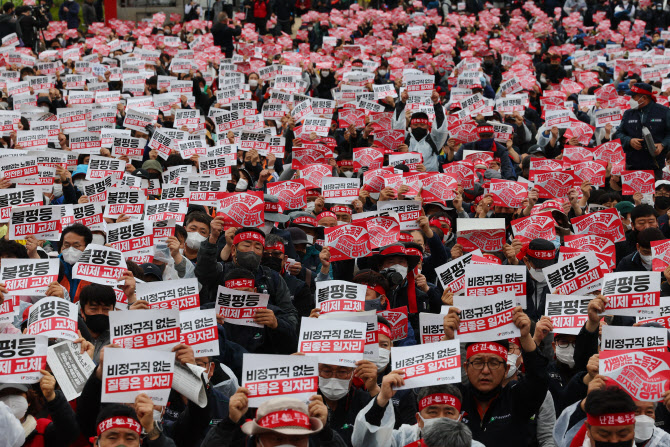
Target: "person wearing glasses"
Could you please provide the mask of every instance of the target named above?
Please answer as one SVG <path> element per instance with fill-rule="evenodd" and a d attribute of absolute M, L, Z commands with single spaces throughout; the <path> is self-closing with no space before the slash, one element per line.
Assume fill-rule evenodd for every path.
<path fill-rule="evenodd" d="M 473 439 L 487 445 L 499 447 L 529 445 L 536 434 L 533 419 L 538 413 L 546 397 L 549 383 L 547 368 L 549 363 L 547 358 L 542 355 L 531 333 L 531 321 L 519 305 L 513 312 L 513 322 L 520 331 L 518 342 L 524 366 L 524 379 L 511 382 L 502 387 L 509 368 L 507 361 L 509 350 L 509 340 L 503 340 L 467 343 L 465 369 L 468 380 L 467 384 L 457 384 L 462 395 L 461 408 L 463 415 L 462 419 L 472 431 Z M 453 340 L 460 323 L 460 309 L 451 307 L 443 322 L 446 340 Z"/>

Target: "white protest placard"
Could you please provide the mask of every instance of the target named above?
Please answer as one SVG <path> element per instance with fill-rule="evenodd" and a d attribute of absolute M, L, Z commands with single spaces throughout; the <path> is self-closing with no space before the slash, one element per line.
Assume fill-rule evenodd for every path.
<path fill-rule="evenodd" d="M 44 296 L 50 284 L 57 281 L 60 263 L 58 259 L 16 259 L 8 258 L 4 259 L 0 267 L 0 277 L 8 292 L 13 295 L 31 296 L 33 295 Z"/>
<path fill-rule="evenodd" d="M 334 177 L 324 177 L 322 180 L 322 195 L 324 198 L 326 203 L 332 203 L 351 204 L 353 201 L 358 199 L 360 184 L 358 178 Z"/>
<path fill-rule="evenodd" d="M 170 200 L 153 200 L 146 203 L 145 216 L 147 221 L 162 221 L 174 219 L 176 223 L 183 225 L 188 206 L 186 202 Z"/>
<path fill-rule="evenodd" d="M 398 200 L 387 201 L 379 202 L 377 207 L 378 211 L 392 211 L 398 214 L 401 231 L 412 230 L 418 230 L 419 228 L 417 221 L 421 215 L 422 205 L 420 201 Z"/>
<path fill-rule="evenodd" d="M 125 163 L 124 161 L 106 157 L 92 155 L 90 156 L 89 165 L 86 174 L 86 180 L 96 180 L 103 179 L 110 175 L 117 182 L 122 178 L 125 171 Z"/>
<path fill-rule="evenodd" d="M 98 203 L 105 204 L 107 203 L 108 191 L 111 187 L 113 182 L 111 176 L 97 182 L 90 183 L 84 185 L 82 193 L 87 196 L 90 203 Z M 80 186 L 79 190 L 81 191 L 82 189 Z"/>
<path fill-rule="evenodd" d="M 475 297 L 488 296 L 501 293 L 512 293 L 515 297 L 517 304 L 526 309 L 526 265 L 520 265 L 515 266 L 509 265 L 476 265 L 470 264 L 465 267 L 465 284 L 466 290 L 465 295 L 469 297 Z"/>
<path fill-rule="evenodd" d="M 0 324 L 12 324 L 15 316 L 19 310 L 20 306 L 20 297 L 18 296 L 5 295 L 4 300 L 2 304 L 0 304 Z"/>
<path fill-rule="evenodd" d="M 10 215 L 9 236 L 9 240 L 24 240 L 26 236 L 33 235 L 36 239 L 53 240 L 59 240 L 62 228 L 61 224 L 62 208 L 58 206 L 41 206 L 37 207 L 18 207 L 12 210 Z"/>
<path fill-rule="evenodd" d="M 217 356 L 220 352 L 219 347 L 218 332 L 215 309 L 194 309 L 180 312 L 180 320 L 181 342 L 192 347 L 196 357 L 205 356 Z"/>
<path fill-rule="evenodd" d="M 399 347 L 392 347 L 391 352 L 392 370 L 399 370 L 404 371 L 404 386 L 395 388 L 397 390 L 417 388 L 428 386 L 461 382 L 461 360 L 459 340 L 449 340 L 415 346 Z"/>
<path fill-rule="evenodd" d="M 30 384 L 39 382 L 43 375 L 39 371 L 44 369 L 46 365 L 46 361 L 48 344 L 48 338 L 44 336 L 36 336 L 17 334 L 0 334 L 0 383 L 19 383 Z"/>
<path fill-rule="evenodd" d="M 659 352 L 667 352 L 667 336 L 668 332 L 666 328 L 648 327 L 629 327 L 606 325 L 602 325 L 601 350 L 625 350 L 632 349 L 644 351 Z"/>
<path fill-rule="evenodd" d="M 659 402 L 663 400 L 663 395 L 670 387 L 670 353 L 646 352 L 631 350 L 613 350 L 611 351 L 601 351 L 599 355 L 599 373 L 613 380 L 630 395 L 637 400 L 648 402 Z"/>
<path fill-rule="evenodd" d="M 10 218 L 13 209 L 20 206 L 28 206 L 33 207 L 42 205 L 43 203 L 42 195 L 37 188 L 12 188 L 8 189 L 0 190 L 0 222 L 8 222 Z"/>
<path fill-rule="evenodd" d="M 122 252 L 126 259 L 130 259 L 139 264 L 152 261 L 154 253 L 153 224 L 149 221 L 126 221 L 126 222 L 107 224 L 107 243 L 113 248 Z"/>
<path fill-rule="evenodd" d="M 377 361 L 379 357 L 379 330 L 376 311 L 370 310 L 371 311 L 348 312 L 337 312 L 325 314 L 319 314 L 319 319 L 329 319 L 365 323 L 367 328 L 366 333 L 366 342 L 364 348 L 364 359 L 372 361 Z"/>
<path fill-rule="evenodd" d="M 444 314 L 437 314 L 425 312 L 421 312 L 419 315 L 420 334 L 421 344 L 433 343 L 440 342 L 443 338 L 445 336 L 443 326 L 443 320 L 445 316 Z"/>
<path fill-rule="evenodd" d="M 109 188 L 107 196 L 107 204 L 103 217 L 115 219 L 124 214 L 136 219 L 141 219 L 144 212 L 144 205 L 146 201 L 146 196 L 144 191 L 125 187 Z"/>
<path fill-rule="evenodd" d="M 602 294 L 609 299 L 604 314 L 609 315 L 631 316 L 649 318 L 659 318 L 660 306 L 660 294 L 661 272 L 619 272 L 605 274 L 602 281 Z"/>
<path fill-rule="evenodd" d="M 145 349 L 149 348 L 169 351 L 180 342 L 180 334 L 179 311 L 175 309 L 151 309 L 147 310 L 131 310 L 110 312 L 109 316 L 110 328 L 110 343 L 129 349 Z"/>
<path fill-rule="evenodd" d="M 219 286 L 216 299 L 216 314 L 221 316 L 225 319 L 225 323 L 236 325 L 259 327 L 263 327 L 263 325 L 254 322 L 254 317 L 257 310 L 267 308 L 269 298 L 269 294 L 262 294 L 254 292 L 248 292 Z M 249 281 L 244 279 L 234 280 L 235 281 Z"/>
<path fill-rule="evenodd" d="M 602 274 L 599 261 L 594 253 L 589 252 L 567 260 L 544 268 L 542 272 L 547 280 L 551 294 L 572 295 L 584 295 L 600 289 L 602 281 Z"/>
<path fill-rule="evenodd" d="M 95 369 L 96 365 L 86 352 L 81 353 L 81 349 L 80 344 L 76 344 L 71 341 L 64 341 L 48 347 L 46 359 L 51 371 L 57 382 L 67 401 L 71 401 L 80 396 L 86 382 Z"/>
<path fill-rule="evenodd" d="M 95 202 L 91 203 L 76 204 L 72 206 L 73 215 L 74 219 L 73 223 L 79 223 L 87 227 L 92 231 L 105 231 L 106 224 L 103 218 L 103 212 L 101 204 Z"/>
<path fill-rule="evenodd" d="M 4 178 L 14 183 L 20 180 L 25 180 L 35 178 L 39 175 L 37 160 L 37 158 L 30 156 L 17 156 L 15 157 L 3 157 L 0 161 L 0 172 L 2 172 Z"/>
<path fill-rule="evenodd" d="M 473 342 L 497 340 L 504 338 L 520 337 L 520 330 L 514 325 L 512 316 L 514 307 L 516 307 L 516 299 L 512 293 L 500 293 L 491 296 L 465 297 L 459 296 L 454 298 L 454 306 L 460 310 L 460 325 L 458 331 L 458 339 L 463 342 Z"/>
<path fill-rule="evenodd" d="M 619 108 L 611 108 L 609 109 L 602 109 L 595 112 L 596 123 L 596 127 L 599 128 L 604 127 L 608 124 L 615 128 L 620 124 L 622 119 L 623 113 Z"/>
<path fill-rule="evenodd" d="M 105 355 L 103 369 L 103 382 L 101 398 L 101 403 L 134 403 L 137 395 L 144 393 L 150 397 L 155 405 L 166 406 L 172 386 L 175 357 L 174 353 L 150 349 L 143 350 L 115 348 L 105 350 Z"/>
<path fill-rule="evenodd" d="M 352 367 L 356 367 L 356 362 L 364 358 L 364 347 L 366 343 L 366 324 L 362 323 L 337 320 L 320 319 L 303 317 L 301 323 L 298 351 L 309 356 L 318 356 L 319 363 Z"/>
<path fill-rule="evenodd" d="M 73 278 L 80 279 L 104 285 L 116 285 L 119 279 L 127 269 L 127 265 L 121 252 L 115 249 L 95 244 L 89 244 L 86 248 L 73 268 Z"/>
<path fill-rule="evenodd" d="M 357 284 L 344 281 L 334 280 L 332 281 L 321 281 L 316 283 L 316 307 L 320 309 L 320 314 L 324 314 L 332 312 L 358 312 L 364 310 L 364 306 L 367 286 L 363 284 Z"/>
<path fill-rule="evenodd" d="M 41 299 L 30 307 L 29 311 L 27 331 L 27 335 L 41 335 L 53 338 L 60 338 L 68 340 L 75 340 L 81 337 L 77 334 L 78 324 L 78 306 L 70 302 L 58 297 L 46 297 Z"/>
<path fill-rule="evenodd" d="M 545 303 L 546 305 L 544 315 L 550 318 L 554 328 L 553 333 L 560 334 L 577 335 L 588 319 L 588 305 L 592 298 L 584 296 L 547 294 Z"/>
<path fill-rule="evenodd" d="M 545 128 L 550 129 L 554 127 L 559 129 L 566 128 L 570 127 L 570 112 L 566 109 L 560 109 L 558 110 L 550 110 L 545 112 Z"/>
<path fill-rule="evenodd" d="M 143 283 L 137 284 L 136 291 L 137 299 L 147 301 L 151 309 L 173 309 L 186 310 L 199 308 L 199 301 L 198 282 L 196 278 L 172 280 L 149 283 Z"/>
<path fill-rule="evenodd" d="M 311 356 L 276 355 L 243 353 L 242 386 L 249 390 L 248 399 L 248 406 L 255 409 L 262 403 L 274 398 L 285 396 L 304 401 L 308 401 L 311 396 L 317 394 L 318 388 L 318 358 Z"/>

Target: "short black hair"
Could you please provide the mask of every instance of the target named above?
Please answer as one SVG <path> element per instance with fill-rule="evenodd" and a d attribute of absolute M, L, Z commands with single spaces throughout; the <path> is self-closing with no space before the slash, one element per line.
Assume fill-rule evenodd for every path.
<path fill-rule="evenodd" d="M 110 286 L 92 283 L 80 289 L 79 300 L 82 312 L 86 304 L 98 304 L 108 306 L 116 306 L 116 296 L 112 287 Z"/>
<path fill-rule="evenodd" d="M 636 411 L 636 404 L 626 391 L 616 386 L 611 386 L 606 388 L 594 390 L 587 395 L 584 405 L 585 412 L 589 415 L 594 416 L 600 416 L 605 414 L 626 413 Z"/>
<path fill-rule="evenodd" d="M 28 255 L 27 250 L 25 246 L 15 241 L 0 239 L 0 258 L 10 258 L 27 259 Z"/>
<path fill-rule="evenodd" d="M 224 281 L 227 281 L 237 279 L 250 279 L 254 280 L 255 278 L 254 273 L 246 269 L 240 268 L 235 268 L 229 272 L 224 276 Z"/>
<path fill-rule="evenodd" d="M 618 195 L 618 194 L 611 192 L 601 193 L 595 200 L 595 203 L 601 205 L 605 204 L 605 203 L 614 201 L 615 199 L 618 203 L 621 199 Z"/>
<path fill-rule="evenodd" d="M 637 235 L 637 243 L 642 247 L 647 249 L 651 249 L 651 242 L 654 241 L 664 240 L 665 238 L 664 234 L 657 228 L 650 227 L 643 230 Z"/>
<path fill-rule="evenodd" d="M 139 420 L 135 411 L 132 407 L 121 404 L 108 404 L 101 407 L 96 420 L 96 427 L 102 422 L 110 418 L 122 416 L 131 418 L 139 422 Z"/>
<path fill-rule="evenodd" d="M 179 225 L 175 225 L 175 238 L 176 236 L 178 240 L 181 235 L 181 238 L 185 240 L 187 237 L 187 232 L 185 228 L 183 226 Z"/>
<path fill-rule="evenodd" d="M 62 248 L 64 237 L 68 234 L 72 232 L 78 235 L 83 237 L 86 245 L 92 244 L 92 233 L 90 229 L 84 225 L 80 223 L 74 223 L 63 230 L 58 246 Z"/>
<path fill-rule="evenodd" d="M 651 216 L 656 217 L 656 213 L 654 207 L 650 205 L 646 204 L 642 204 L 635 206 L 631 213 L 631 223 L 634 224 L 636 219 L 642 217 L 647 217 Z"/>
<path fill-rule="evenodd" d="M 3 6 L 3 11 L 6 13 L 11 12 L 14 8 L 14 4 L 11 2 L 6 2 Z"/>
<path fill-rule="evenodd" d="M 195 211 L 186 215 L 186 219 L 184 223 L 184 227 L 188 226 L 190 222 L 194 221 L 206 224 L 209 228 L 212 220 L 212 217 L 200 211 Z"/>

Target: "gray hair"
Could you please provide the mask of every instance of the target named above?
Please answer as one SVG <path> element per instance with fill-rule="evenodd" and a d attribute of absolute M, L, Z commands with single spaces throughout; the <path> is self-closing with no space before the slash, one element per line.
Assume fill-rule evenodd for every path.
<path fill-rule="evenodd" d="M 470 429 L 463 423 L 458 422 L 448 418 L 438 418 L 432 423 L 423 429 L 423 438 L 427 447 L 471 447 L 472 443 L 472 434 Z"/>
<path fill-rule="evenodd" d="M 265 238 L 265 244 L 266 246 L 273 245 L 279 242 L 280 242 L 285 245 L 288 243 L 281 237 L 275 234 L 267 234 Z"/>
<path fill-rule="evenodd" d="M 427 396 L 434 394 L 448 394 L 453 396 L 457 398 L 462 401 L 462 395 L 459 389 L 455 385 L 451 384 L 446 384 L 442 385 L 437 385 L 425 387 L 420 388 L 417 394 L 417 403 Z"/>

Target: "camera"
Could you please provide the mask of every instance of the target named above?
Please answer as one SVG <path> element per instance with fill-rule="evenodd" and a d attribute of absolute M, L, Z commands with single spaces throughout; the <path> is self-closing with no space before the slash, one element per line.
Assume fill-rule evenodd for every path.
<path fill-rule="evenodd" d="M 395 287 L 401 284 L 404 280 L 402 274 L 392 268 L 388 268 L 381 271 L 380 273 L 388 282 L 391 286 Z"/>

